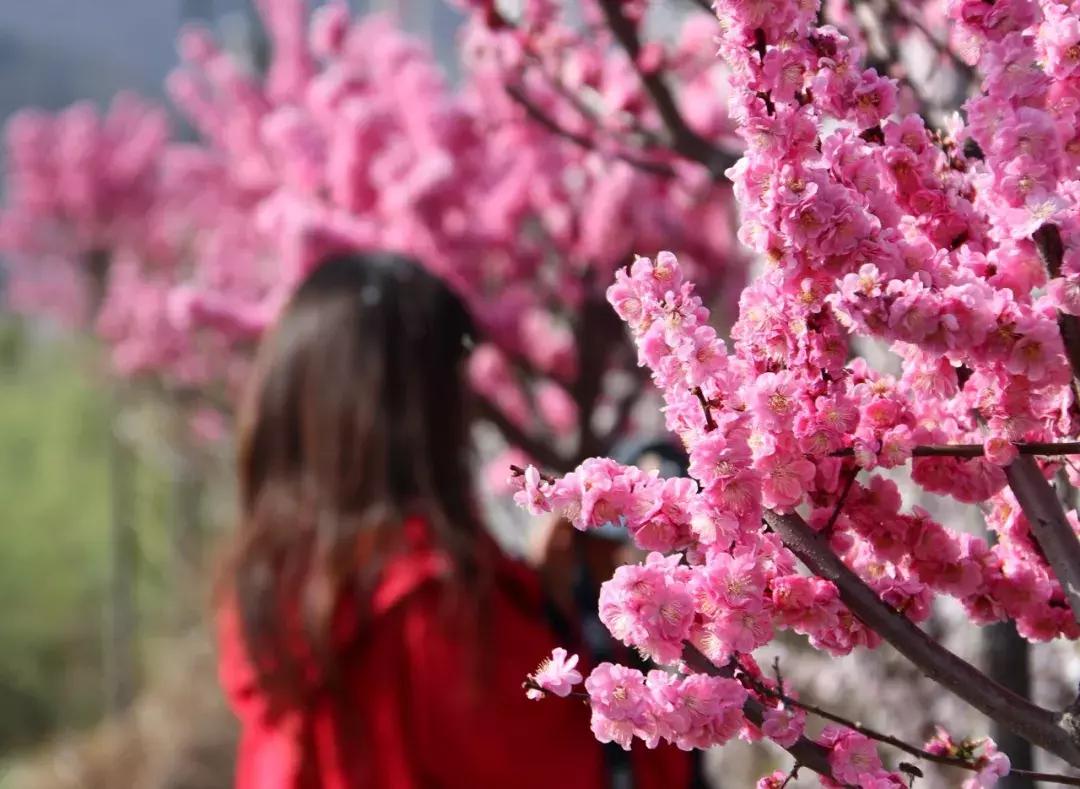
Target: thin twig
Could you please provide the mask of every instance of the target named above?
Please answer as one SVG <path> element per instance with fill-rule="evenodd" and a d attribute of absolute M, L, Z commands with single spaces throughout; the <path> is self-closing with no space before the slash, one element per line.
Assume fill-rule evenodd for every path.
<path fill-rule="evenodd" d="M 477 399 L 481 416 L 493 424 L 511 445 L 518 447 L 538 463 L 561 472 L 569 471 L 573 466 L 572 461 L 559 453 L 551 446 L 542 440 L 531 435 L 508 418 L 499 408 L 480 395 Z"/>
<path fill-rule="evenodd" d="M 710 406 L 702 391 L 701 387 L 694 387 L 693 393 L 700 403 L 705 417 L 706 425 L 706 432 L 710 432 L 716 429 L 718 426 L 712 415 Z"/>
<path fill-rule="evenodd" d="M 561 96 L 586 120 L 599 130 L 608 131 L 614 136 L 614 130 L 608 129 L 600 115 L 576 92 L 567 86 L 558 76 L 547 69 L 541 56 L 526 43 L 526 53 L 531 61 L 537 66 L 539 72 L 557 93 Z M 626 117 L 632 127 L 632 131 L 639 136 L 641 145 L 667 149 L 667 142 L 654 131 L 642 125 L 632 113 L 620 113 Z"/>
<path fill-rule="evenodd" d="M 843 506 L 850 492 L 853 487 L 860 470 L 859 466 L 855 465 L 850 470 L 843 489 L 830 516 L 830 517 L 823 530 L 827 534 L 831 533 L 832 529 L 837 521 L 841 512 Z"/>
<path fill-rule="evenodd" d="M 676 175 L 675 170 L 664 163 L 645 160 L 619 150 L 602 151 L 589 136 L 567 129 L 546 113 L 529 98 L 520 87 L 506 84 L 505 89 L 508 95 L 525 110 L 527 115 L 556 135 L 562 137 L 584 149 L 606 153 L 634 167 L 650 174 L 673 179 Z"/>
<path fill-rule="evenodd" d="M 622 0 L 600 0 L 600 5 L 608 25 L 615 38 L 625 51 L 670 135 L 672 149 L 683 157 L 704 165 L 716 179 L 723 179 L 725 170 L 735 164 L 737 158 L 717 147 L 713 143 L 696 133 L 683 118 L 673 94 L 662 75 L 642 68 L 639 57 L 642 47 L 635 23 L 624 15 Z"/>
<path fill-rule="evenodd" d="M 798 763 L 819 774 L 834 780 L 828 758 L 829 749 L 801 735 L 795 743 L 784 748 Z M 734 678 L 736 669 L 734 662 L 718 667 L 693 645 L 686 642 L 684 649 L 683 658 L 687 666 L 694 671 L 711 676 Z M 765 706 L 757 699 L 750 695 L 743 706 L 743 712 L 747 719 L 756 726 L 760 727 L 764 720 Z"/>
<path fill-rule="evenodd" d="M 509 467 L 512 476 L 517 477 L 524 476 L 527 470 L 517 465 L 511 464 Z M 553 476 L 540 472 L 539 475 L 541 480 L 550 484 L 554 484 L 557 480 Z"/>
<path fill-rule="evenodd" d="M 788 773 L 779 789 L 785 789 L 791 781 L 797 778 L 799 770 L 802 765 L 797 760 L 792 768 Z"/>
<path fill-rule="evenodd" d="M 1080 468 L 1072 461 L 1067 458 L 1069 457 L 1063 457 L 1064 462 L 1080 477 Z"/>
<path fill-rule="evenodd" d="M 859 722 L 854 721 L 815 705 L 798 700 L 784 693 L 782 689 L 776 690 L 770 688 L 746 672 L 738 672 L 736 676 L 746 686 L 759 694 L 774 698 L 789 706 L 799 708 L 811 714 L 853 730 L 869 738 L 903 751 L 916 758 L 977 772 L 979 767 L 974 761 L 955 756 L 936 754 L 908 743 L 896 737 L 879 732 Z M 1066 785 L 1080 786 L 1080 778 L 1056 774 L 1040 773 L 1017 769 L 1011 770 L 1012 774 L 1030 777 Z"/>
<path fill-rule="evenodd" d="M 977 74 L 974 68 L 965 62 L 945 43 L 936 37 L 922 21 L 915 16 L 908 13 L 902 5 L 894 0 L 887 0 L 887 5 L 890 10 L 921 33 L 938 54 L 947 57 L 958 74 L 970 85 L 976 80 Z"/>

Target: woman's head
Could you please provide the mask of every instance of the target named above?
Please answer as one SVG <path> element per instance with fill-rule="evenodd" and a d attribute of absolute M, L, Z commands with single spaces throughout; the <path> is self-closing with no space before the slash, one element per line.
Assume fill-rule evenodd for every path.
<path fill-rule="evenodd" d="M 337 599 L 348 588 L 362 590 L 378 571 L 379 559 L 392 549 L 403 519 L 413 514 L 426 518 L 437 541 L 467 574 L 476 530 L 468 468 L 468 400 L 463 366 L 472 327 L 462 302 L 442 282 L 408 259 L 388 254 L 349 254 L 328 259 L 304 281 L 261 348 L 240 418 L 239 463 L 241 530 L 227 580 L 236 597 L 252 653 L 283 646 L 282 606 L 296 607 L 303 634 L 316 644 L 326 637 Z"/>

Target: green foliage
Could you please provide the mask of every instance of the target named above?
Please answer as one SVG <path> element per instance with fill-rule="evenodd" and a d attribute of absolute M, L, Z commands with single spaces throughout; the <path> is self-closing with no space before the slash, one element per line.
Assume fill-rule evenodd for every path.
<path fill-rule="evenodd" d="M 96 351 L 82 341 L 41 339 L 10 320 L 0 320 L 0 711 L 0 757 L 41 740 L 57 730 L 83 727 L 99 719 L 102 711 L 102 639 L 109 568 L 110 495 L 108 449 L 111 403 L 104 379 L 94 376 Z M 167 485 L 145 467 L 137 467 L 135 506 L 141 548 L 158 556 L 165 538 L 162 512 L 167 502 Z M 158 573 L 153 566 L 141 569 L 140 599 L 144 622 L 151 621 L 163 602 Z"/>

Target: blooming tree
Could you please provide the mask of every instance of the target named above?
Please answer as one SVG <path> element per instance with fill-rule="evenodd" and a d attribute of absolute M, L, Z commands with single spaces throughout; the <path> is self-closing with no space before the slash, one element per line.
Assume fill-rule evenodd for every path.
<path fill-rule="evenodd" d="M 923 3 L 718 0 L 715 19 L 698 12 L 669 44 L 646 36 L 648 2 L 588 0 L 570 20 L 555 2 L 531 0 L 516 17 L 492 2 L 470 0 L 463 42 L 464 82 L 452 89 L 425 49 L 381 19 L 352 22 L 343 3 L 324 4 L 308 24 L 302 0 L 260 0 L 273 47 L 268 74 L 249 74 L 203 30 L 186 33 L 170 93 L 201 136 L 194 145 L 168 144 L 160 113 L 123 100 L 102 120 L 83 107 L 55 117 L 24 115 L 9 133 L 12 186 L 1 237 L 15 264 L 12 292 L 22 305 L 95 321 L 123 373 L 155 371 L 196 391 L 233 391 L 250 349 L 305 273 L 330 250 L 379 247 L 415 254 L 467 298 L 486 340 L 472 356 L 473 383 L 508 441 L 551 472 L 575 470 L 558 480 L 530 467 L 518 474 L 519 498 L 532 512 L 562 512 L 580 529 L 620 520 L 650 558 L 619 570 L 604 587 L 600 614 L 614 635 L 673 672 L 600 665 L 584 680 L 597 737 L 628 746 L 633 738 L 701 749 L 739 736 L 776 742 L 829 785 L 894 786 L 918 768 L 885 768 L 873 741 L 968 770 L 973 786 L 988 785 L 1011 767 L 990 741 L 955 741 L 944 731 L 920 748 L 800 701 L 796 689 L 758 669 L 751 654 L 786 628 L 828 656 L 890 643 L 918 669 L 989 717 L 1066 762 L 1080 766 L 1076 710 L 1050 711 L 1006 691 L 920 631 L 937 597 L 953 598 L 976 624 L 1011 620 L 1028 639 L 1075 638 L 1080 630 L 1080 549 L 1075 512 L 1065 512 L 1046 479 L 1076 474 L 1062 458 L 1079 451 L 1074 374 L 1080 370 L 1080 232 L 1077 228 L 1080 91 L 1078 8 L 1045 0 L 951 0 Z M 691 454 L 691 478 L 667 480 L 600 458 L 624 429 L 641 392 L 604 288 L 608 297 L 665 400 L 664 419 Z M 981 505 L 997 543 L 948 528 L 909 500 L 879 470 L 906 468 L 923 492 Z M 738 237 L 768 268 L 742 292 L 730 345 L 720 340 L 707 309 L 730 301 L 747 274 L 730 234 L 733 195 L 742 213 Z M 530 695 L 569 695 L 580 680 L 576 658 L 558 651 L 531 680 Z M 890 375 L 851 353 L 867 340 L 891 344 L 901 372 Z M 947 113 L 949 93 L 977 84 L 962 121 Z M 803 733 L 808 713 L 831 721 L 816 739 Z M 916 73 L 910 52 L 933 51 L 931 72 Z M 663 247 L 676 251 L 632 261 L 634 253 Z M 760 784 L 781 787 L 792 775 L 779 773 Z M 949 41 L 930 32 L 947 20 Z"/>
<path fill-rule="evenodd" d="M 165 384 L 176 393 L 211 395 L 215 384 L 229 372 L 232 346 L 212 337 L 194 339 L 173 316 L 172 304 L 188 258 L 188 244 L 196 228 L 194 206 L 205 184 L 199 153 L 171 142 L 164 110 L 134 96 L 121 93 L 104 115 L 88 104 L 77 104 L 54 114 L 29 109 L 16 114 L 8 124 L 6 137 L 7 201 L 0 215 L 0 251 L 5 257 L 7 303 L 21 313 L 47 315 L 72 328 L 92 329 L 110 349 L 112 371 L 121 378 Z"/>
<path fill-rule="evenodd" d="M 759 669 L 751 654 L 786 629 L 804 636 L 812 647 L 834 656 L 888 642 L 925 675 L 996 722 L 1069 764 L 1080 766 L 1077 706 L 1048 710 L 1007 690 L 937 643 L 918 627 L 939 595 L 958 600 L 976 625 L 1011 619 L 1030 641 L 1080 636 L 1080 526 L 1075 512 L 1065 512 L 1047 478 L 1061 471 L 1077 482 L 1064 457 L 1077 452 L 1077 275 L 1080 271 L 1080 136 L 1080 6 L 1022 0 L 952 0 L 945 8 L 982 83 L 965 107 L 966 119 L 935 130 L 918 115 L 899 113 L 897 82 L 861 65 L 857 44 L 834 27 L 819 25 L 817 3 L 718 0 L 722 54 L 731 72 L 731 108 L 747 153 L 729 172 L 743 216 L 739 239 L 769 262 L 767 271 L 744 290 L 730 348 L 709 324 L 709 312 L 672 253 L 639 259 L 617 275 L 607 297 L 629 328 L 663 398 L 666 423 L 689 450 L 691 479 L 665 479 L 597 457 L 557 480 L 532 467 L 516 472 L 519 501 L 532 512 L 560 511 L 581 530 L 620 520 L 649 558 L 618 570 L 601 592 L 601 617 L 614 636 L 672 670 L 647 673 L 603 663 L 584 681 L 596 736 L 603 741 L 667 740 L 685 748 L 715 746 L 737 736 L 772 739 L 830 786 L 902 786 L 918 767 L 885 768 L 873 741 L 969 770 L 968 786 L 989 786 L 1011 768 L 990 741 L 955 741 L 943 732 L 921 748 L 801 702 L 795 689 Z M 981 506 L 997 542 L 956 531 L 904 502 L 897 485 L 876 471 L 905 466 L 922 490 Z M 855 338 L 888 341 L 902 372 L 889 376 L 849 353 Z M 534 695 L 566 681 L 561 659 L 531 678 Z M 807 712 L 835 723 L 813 740 L 802 733 Z M 761 779 L 761 787 L 783 786 L 792 776 L 781 773 Z"/>
<path fill-rule="evenodd" d="M 746 274 L 735 250 L 729 185 L 722 175 L 737 144 L 715 87 L 722 66 L 710 52 L 713 23 L 696 14 L 671 46 L 641 42 L 638 20 L 624 17 L 618 3 L 603 5 L 614 15 L 607 20 L 596 5 L 584 31 L 561 17 L 555 5 L 531 6 L 519 20 L 477 11 L 463 33 L 464 84 L 451 89 L 427 49 L 378 16 L 353 23 L 343 2 L 321 6 L 308 24 L 301 0 L 263 0 L 259 7 L 272 41 L 272 61 L 265 77 L 248 73 L 204 31 L 190 30 L 181 41 L 182 66 L 170 80 L 171 95 L 202 136 L 201 150 L 213 180 L 213 205 L 202 212 L 189 276 L 177 286 L 176 312 L 190 329 L 207 328 L 244 340 L 259 334 L 310 267 L 334 249 L 381 248 L 413 254 L 463 294 L 482 327 L 484 343 L 472 356 L 471 375 L 488 417 L 514 446 L 548 467 L 567 470 L 586 456 L 607 452 L 626 425 L 641 391 L 632 352 L 603 298 L 607 281 L 637 251 L 666 244 L 678 250 L 709 296 L 736 293 Z"/>
<path fill-rule="evenodd" d="M 163 111 L 129 95 L 120 95 L 103 117 L 89 104 L 77 104 L 55 115 L 30 110 L 13 116 L 6 133 L 7 205 L 2 215 L 0 242 L 9 261 L 9 300 L 15 308 L 29 312 L 47 311 L 69 323 L 91 321 L 107 290 L 108 267 L 113 248 L 139 246 L 150 258 L 157 250 L 144 220 L 158 190 L 157 162 L 167 141 L 168 131 Z"/>

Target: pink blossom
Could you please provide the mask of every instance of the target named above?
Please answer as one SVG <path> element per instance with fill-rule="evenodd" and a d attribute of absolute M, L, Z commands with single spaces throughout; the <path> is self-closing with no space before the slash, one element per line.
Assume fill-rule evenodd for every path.
<path fill-rule="evenodd" d="M 797 708 L 792 709 L 781 704 L 775 707 L 766 708 L 763 722 L 761 726 L 762 733 L 781 746 L 787 748 L 794 744 L 802 735 L 805 724 L 806 713 L 802 710 Z"/>
<path fill-rule="evenodd" d="M 982 789 L 995 786 L 999 779 L 1009 774 L 1011 767 L 1009 757 L 1005 754 L 998 751 L 996 745 L 993 741 L 986 739 L 983 745 L 983 752 L 978 758 L 976 762 L 979 768 L 975 776 L 966 780 L 963 785 L 964 789 Z"/>
<path fill-rule="evenodd" d="M 527 692 L 528 698 L 536 700 L 543 698 L 546 691 L 561 697 L 565 697 L 569 695 L 575 685 L 581 682 L 583 678 L 580 672 L 576 670 L 578 655 L 568 655 L 565 649 L 555 647 L 550 658 L 545 660 L 539 667 L 536 672 L 530 675 L 530 680 L 538 687 L 530 688 Z"/>
<path fill-rule="evenodd" d="M 865 776 L 873 776 L 880 770 L 882 765 L 872 740 L 853 731 L 830 725 L 826 727 L 818 741 L 831 748 L 828 758 L 834 779 L 843 783 L 861 786 Z"/>
<path fill-rule="evenodd" d="M 613 577 L 602 585 L 599 602 L 599 617 L 615 638 L 648 654 L 661 663 L 673 663 L 681 657 L 685 641 L 689 636 L 695 608 L 687 583 L 687 568 L 680 568 L 678 556 L 665 557 L 658 553 L 651 553 L 642 565 L 626 565 L 617 569 Z"/>
<path fill-rule="evenodd" d="M 696 674 L 678 678 L 661 671 L 651 671 L 646 681 L 654 700 L 654 708 L 660 736 L 684 750 L 704 749 L 725 743 L 736 735 L 745 722 L 742 709 L 748 693 L 737 680 Z"/>
<path fill-rule="evenodd" d="M 600 742 L 616 742 L 628 751 L 633 737 L 639 737 L 654 747 L 660 737 L 642 672 L 609 663 L 602 663 L 596 667 L 585 681 L 585 688 L 589 695 L 592 712 L 591 725 L 593 733 Z"/>
<path fill-rule="evenodd" d="M 758 468 L 763 477 L 762 492 L 762 501 L 765 506 L 782 509 L 794 506 L 800 501 L 807 486 L 813 479 L 815 474 L 815 466 L 803 457 L 793 454 L 785 447 L 774 452 L 759 463 Z"/>
<path fill-rule="evenodd" d="M 1018 456 L 1019 452 L 1015 444 L 1006 437 L 998 436 L 991 436 L 984 441 L 984 454 L 988 461 L 1000 466 L 1007 466 Z"/>

